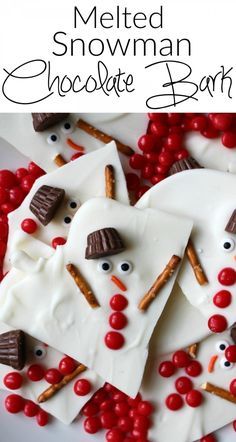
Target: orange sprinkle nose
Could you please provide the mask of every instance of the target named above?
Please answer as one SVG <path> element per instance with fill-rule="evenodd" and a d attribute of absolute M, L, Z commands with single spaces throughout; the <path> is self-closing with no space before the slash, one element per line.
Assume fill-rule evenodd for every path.
<path fill-rule="evenodd" d="M 217 355 L 213 355 L 210 359 L 208 366 L 208 372 L 211 373 L 214 371 L 214 367 L 216 362 L 218 358 L 218 356 Z"/>
<path fill-rule="evenodd" d="M 84 152 L 84 147 L 77 144 L 72 140 L 69 138 L 66 140 L 68 145 L 75 150 L 80 152 Z"/>
<path fill-rule="evenodd" d="M 120 279 L 114 275 L 111 276 L 111 280 L 120 290 L 125 291 L 127 291 L 127 288 L 126 287 Z"/>

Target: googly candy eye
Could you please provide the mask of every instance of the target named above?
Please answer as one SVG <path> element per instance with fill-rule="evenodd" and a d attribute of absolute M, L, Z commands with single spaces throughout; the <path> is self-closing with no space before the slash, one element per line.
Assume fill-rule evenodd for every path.
<path fill-rule="evenodd" d="M 47 138 L 48 145 L 49 144 L 51 144 L 52 145 L 58 142 L 60 138 L 58 134 L 54 133 L 50 134 Z"/>
<path fill-rule="evenodd" d="M 233 368 L 234 364 L 230 362 L 224 357 L 222 357 L 220 361 L 220 367 L 225 370 L 228 370 Z"/>
<path fill-rule="evenodd" d="M 108 260 L 102 260 L 98 262 L 97 268 L 99 272 L 106 274 L 110 273 L 112 269 L 112 263 Z"/>
<path fill-rule="evenodd" d="M 226 349 L 229 345 L 229 343 L 227 341 L 221 340 L 217 342 L 215 346 L 217 352 L 220 353 L 224 353 Z"/>
<path fill-rule="evenodd" d="M 132 272 L 133 268 L 132 264 L 130 263 L 132 262 L 127 261 L 123 261 L 119 263 L 117 268 L 119 273 L 124 275 L 125 274 L 130 274 Z"/>
<path fill-rule="evenodd" d="M 75 127 L 75 125 L 69 121 L 67 121 L 63 123 L 60 128 L 62 132 L 62 133 L 66 134 L 70 134 L 74 131 Z"/>
<path fill-rule="evenodd" d="M 235 241 L 231 238 L 224 238 L 222 242 L 222 247 L 225 252 L 230 252 L 234 250 L 235 248 Z"/>
<path fill-rule="evenodd" d="M 38 345 L 36 346 L 35 346 L 33 350 L 34 356 L 38 359 L 44 359 L 46 357 L 47 353 L 47 352 L 46 348 L 42 345 Z"/>
<path fill-rule="evenodd" d="M 71 217 L 67 215 L 66 217 L 65 215 L 63 222 L 65 226 L 67 226 L 71 223 L 72 219 Z"/>
<path fill-rule="evenodd" d="M 72 210 L 77 210 L 81 205 L 80 201 L 79 201 L 72 200 L 68 202 L 68 208 Z"/>

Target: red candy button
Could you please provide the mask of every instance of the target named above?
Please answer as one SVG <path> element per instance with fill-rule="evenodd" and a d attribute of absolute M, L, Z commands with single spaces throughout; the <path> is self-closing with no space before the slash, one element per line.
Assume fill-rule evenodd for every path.
<path fill-rule="evenodd" d="M 117 422 L 117 418 L 116 414 L 112 411 L 108 411 L 101 413 L 100 418 L 102 428 L 107 429 L 112 429 L 115 425 L 116 427 Z"/>
<path fill-rule="evenodd" d="M 36 179 L 36 177 L 32 175 L 27 175 L 23 177 L 21 181 L 21 187 L 26 194 L 30 191 Z"/>
<path fill-rule="evenodd" d="M 33 364 L 28 368 L 27 375 L 30 380 L 34 382 L 41 381 L 39 380 L 43 379 L 45 372 L 42 366 L 41 365 Z"/>
<path fill-rule="evenodd" d="M 188 378 L 183 376 L 183 377 L 178 378 L 175 382 L 175 386 L 178 393 L 183 394 L 185 394 L 189 392 L 192 388 L 192 381 Z"/>
<path fill-rule="evenodd" d="M 233 379 L 230 384 L 230 387 L 229 387 L 231 394 L 235 395 L 236 397 L 236 379 Z"/>
<path fill-rule="evenodd" d="M 83 415 L 87 417 L 93 416 L 99 413 L 99 408 L 97 404 L 90 402 L 89 402 L 83 407 L 82 411 Z"/>
<path fill-rule="evenodd" d="M 15 175 L 11 171 L 7 170 L 1 170 L 0 173 L 0 187 L 2 187 L 6 189 L 8 189 L 13 188 L 16 184 L 17 186 L 17 181 Z"/>
<path fill-rule="evenodd" d="M 125 403 L 124 401 L 122 402 L 118 402 L 116 403 L 114 408 L 115 414 L 119 417 L 129 416 L 128 415 L 130 408 L 126 401 Z"/>
<path fill-rule="evenodd" d="M 68 356 L 67 356 L 61 360 L 59 364 L 59 370 L 63 375 L 67 375 L 72 373 L 75 369 L 76 368 L 76 364 L 74 360 Z"/>
<path fill-rule="evenodd" d="M 200 406 L 202 402 L 202 393 L 200 391 L 196 390 L 192 389 L 194 390 L 189 391 L 186 396 L 186 403 L 190 406 L 194 408 Z"/>
<path fill-rule="evenodd" d="M 174 364 L 170 361 L 164 361 L 160 364 L 159 369 L 159 374 L 163 377 L 170 377 L 174 374 L 175 370 L 175 368 Z"/>
<path fill-rule="evenodd" d="M 234 363 L 236 362 L 236 345 L 231 345 L 227 347 L 225 351 L 225 356 L 228 361 Z"/>
<path fill-rule="evenodd" d="M 217 315 L 217 314 L 209 318 L 208 322 L 208 326 L 210 330 L 214 333 L 220 333 L 226 330 L 227 328 L 227 321 L 225 317 L 221 315 Z"/>
<path fill-rule="evenodd" d="M 133 421 L 130 417 L 126 416 L 120 418 L 119 419 L 117 423 L 118 428 L 124 433 L 126 433 L 130 432 L 133 428 Z"/>
<path fill-rule="evenodd" d="M 235 284 L 236 280 L 236 273 L 234 269 L 229 267 L 221 270 L 218 275 L 218 280 L 222 285 L 229 286 Z"/>
<path fill-rule="evenodd" d="M 106 441 L 109 442 L 123 442 L 124 440 L 124 436 L 122 432 L 117 428 L 110 430 L 106 433 Z"/>
<path fill-rule="evenodd" d="M 139 414 L 145 416 L 149 416 L 153 413 L 154 409 L 152 404 L 150 402 L 146 401 L 140 401 L 138 405 L 137 410 Z"/>
<path fill-rule="evenodd" d="M 30 417 L 35 417 L 39 409 L 38 405 L 33 402 L 34 401 L 28 400 L 25 403 L 23 413 L 24 411 L 25 416 Z"/>
<path fill-rule="evenodd" d="M 229 306 L 231 302 L 232 296 L 230 292 L 226 290 L 222 290 L 215 294 L 215 295 L 213 299 L 214 304 L 218 307 L 221 308 L 225 308 Z"/>
<path fill-rule="evenodd" d="M 23 380 L 22 376 L 20 373 L 16 372 L 10 372 L 4 377 L 3 381 L 5 386 L 10 389 L 13 390 L 19 389 L 21 387 Z"/>
<path fill-rule="evenodd" d="M 80 379 L 76 381 L 74 385 L 74 391 L 76 395 L 80 396 L 84 396 L 90 393 L 90 392 L 92 388 L 91 384 L 88 380 L 84 379 Z"/>
<path fill-rule="evenodd" d="M 50 368 L 52 369 L 48 369 L 45 374 L 45 380 L 50 384 L 56 384 L 60 382 L 62 378 L 62 373 L 61 375 L 60 371 L 55 368 Z"/>
<path fill-rule="evenodd" d="M 100 418 L 99 420 L 99 418 L 95 416 L 90 416 L 92 417 L 88 417 L 84 422 L 84 428 L 86 432 L 90 434 L 94 434 L 98 432 L 101 428 Z"/>
<path fill-rule="evenodd" d="M 129 397 L 127 401 L 127 403 L 128 403 L 130 407 L 135 408 L 139 407 L 138 406 L 138 405 L 142 399 L 142 397 L 140 393 L 139 392 L 135 398 L 133 398 Z"/>
<path fill-rule="evenodd" d="M 108 399 L 104 401 L 100 404 L 100 407 L 99 407 L 101 411 L 107 411 L 112 409 L 114 405 L 114 403 L 112 399 Z"/>
<path fill-rule="evenodd" d="M 183 405 L 183 400 L 181 396 L 179 394 L 173 393 L 174 394 L 170 394 L 166 399 L 166 405 L 170 410 L 175 411 L 179 410 Z"/>
<path fill-rule="evenodd" d="M 138 414 L 134 419 L 133 426 L 134 424 L 134 429 L 142 432 L 145 431 L 143 432 L 147 431 L 151 424 L 150 425 L 150 421 L 149 417 L 142 415 L 138 416 Z"/>
<path fill-rule="evenodd" d="M 183 350 L 179 350 L 174 353 L 172 359 L 174 365 L 178 368 L 184 368 L 188 366 L 190 362 L 190 358 L 188 354 L 184 351 Z"/>
<path fill-rule="evenodd" d="M 192 377 L 196 377 L 200 375 L 202 371 L 202 367 L 200 363 L 197 361 L 192 361 L 185 369 L 186 373 L 190 376 Z"/>
<path fill-rule="evenodd" d="M 127 319 L 125 315 L 121 312 L 116 312 L 112 314 L 111 314 L 109 319 L 109 323 L 112 328 L 118 330 L 124 329 L 127 324 Z"/>
<path fill-rule="evenodd" d="M 32 219 L 28 218 L 24 220 L 23 220 L 21 224 L 21 227 L 23 231 L 29 234 L 34 234 L 37 229 L 37 223 Z"/>
<path fill-rule="evenodd" d="M 36 418 L 38 425 L 42 427 L 47 425 L 48 421 L 48 413 L 46 411 L 42 410 L 41 410 L 37 413 Z"/>
<path fill-rule="evenodd" d="M 227 131 L 225 132 L 224 132 L 221 139 L 224 146 L 228 148 L 232 148 L 236 147 L 236 133 L 232 131 Z"/>
<path fill-rule="evenodd" d="M 12 395 L 7 396 L 5 400 L 5 407 L 8 412 L 13 414 L 18 413 L 23 410 L 24 406 L 24 399 L 20 396 L 16 394 L 12 394 Z"/>
<path fill-rule="evenodd" d="M 65 244 L 66 243 L 66 239 L 62 237 L 55 237 L 52 241 L 52 246 L 55 250 L 57 247 L 58 246 L 60 246 Z"/>
<path fill-rule="evenodd" d="M 117 294 L 113 296 L 110 301 L 110 306 L 113 310 L 117 311 L 121 311 L 125 309 L 127 306 L 128 305 L 128 301 L 124 296 L 120 294 Z"/>
<path fill-rule="evenodd" d="M 217 441 L 214 435 L 212 434 L 208 434 L 210 435 L 207 435 L 201 438 L 200 441 L 201 442 L 217 442 Z"/>
<path fill-rule="evenodd" d="M 141 136 L 138 141 L 138 145 L 139 149 L 143 151 L 144 152 L 150 152 L 154 150 L 155 148 L 156 140 L 154 136 L 146 134 L 146 135 Z"/>
<path fill-rule="evenodd" d="M 105 337 L 105 343 L 108 348 L 113 350 L 117 350 L 123 347 L 125 340 L 123 336 L 123 335 L 118 332 L 110 331 L 112 332 L 108 332 Z"/>
<path fill-rule="evenodd" d="M 225 113 L 216 113 L 218 114 L 213 114 L 212 119 L 211 118 L 212 123 L 215 128 L 216 129 L 220 131 L 224 131 L 228 130 L 231 126 L 233 121 L 233 118 L 231 114 Z"/>

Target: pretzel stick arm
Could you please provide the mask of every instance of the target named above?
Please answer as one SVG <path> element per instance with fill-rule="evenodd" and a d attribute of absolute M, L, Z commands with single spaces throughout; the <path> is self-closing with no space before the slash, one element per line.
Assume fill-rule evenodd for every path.
<path fill-rule="evenodd" d="M 114 140 L 116 142 L 117 148 L 120 152 L 128 156 L 132 156 L 134 152 L 133 149 L 126 145 L 120 142 L 119 140 L 115 139 L 109 135 L 104 133 L 88 123 L 81 119 L 77 122 L 77 127 L 97 139 L 106 144 Z"/>
<path fill-rule="evenodd" d="M 200 262 L 196 251 L 192 242 L 190 240 L 186 248 L 186 251 L 187 257 L 193 269 L 195 276 L 197 280 L 200 285 L 204 285 L 208 283 L 208 280 L 206 275 L 202 267 Z"/>
<path fill-rule="evenodd" d="M 191 358 L 195 359 L 197 356 L 198 349 L 199 345 L 199 343 L 195 343 L 193 344 L 188 347 L 188 354 L 189 354 Z"/>
<path fill-rule="evenodd" d="M 59 167 L 61 167 L 65 165 L 66 164 L 68 163 L 66 161 L 61 154 L 58 154 L 54 159 L 54 163 Z"/>
<path fill-rule="evenodd" d="M 141 300 L 138 306 L 139 310 L 146 311 L 157 296 L 163 287 L 168 281 L 171 278 L 175 271 L 181 260 L 181 258 L 175 255 L 173 255 L 168 263 L 162 273 L 158 276 L 153 285 L 150 289 L 144 296 Z"/>
<path fill-rule="evenodd" d="M 115 199 L 115 174 L 114 167 L 111 165 L 107 165 L 105 168 L 105 185 L 106 197 L 108 198 Z"/>
<path fill-rule="evenodd" d="M 42 403 L 47 401 L 48 400 L 52 397 L 65 386 L 72 380 L 87 369 L 83 364 L 80 364 L 71 374 L 64 376 L 60 382 L 52 385 L 39 395 L 38 399 L 38 403 Z"/>
<path fill-rule="evenodd" d="M 67 264 L 66 268 L 74 280 L 77 286 L 80 290 L 84 296 L 89 305 L 93 308 L 97 308 L 101 306 L 100 305 L 88 284 L 82 276 L 77 268 L 72 264 Z"/>
<path fill-rule="evenodd" d="M 236 396 L 230 393 L 230 391 L 224 389 L 207 382 L 203 384 L 202 383 L 201 388 L 207 392 L 217 396 L 228 401 L 236 404 Z"/>

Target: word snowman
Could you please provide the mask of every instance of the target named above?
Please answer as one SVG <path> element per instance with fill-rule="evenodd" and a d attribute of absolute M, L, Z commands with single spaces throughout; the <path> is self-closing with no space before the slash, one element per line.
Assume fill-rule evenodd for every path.
<path fill-rule="evenodd" d="M 66 244 L 58 247 L 48 259 L 40 258 L 36 260 L 19 252 L 14 258 L 14 268 L 5 278 L 1 287 L 1 319 L 11 326 L 22 329 L 27 333 L 78 360 L 101 376 L 101 377 L 129 395 L 134 397 L 139 390 L 148 353 L 148 344 L 154 328 L 164 308 L 172 289 L 179 264 L 184 254 L 192 226 L 191 221 L 151 209 L 141 210 L 119 203 L 110 198 L 94 198 L 82 205 L 73 218 Z M 40 203 L 37 208 L 39 213 L 41 209 Z M 16 283 L 12 282 L 13 275 L 16 279 Z"/>
<path fill-rule="evenodd" d="M 204 336 L 206 322 L 210 332 L 221 333 L 234 323 L 236 303 L 235 293 L 236 281 L 235 258 L 236 233 L 235 224 L 235 199 L 234 190 L 236 183 L 236 178 L 234 174 L 227 173 L 205 169 L 195 169 L 175 174 L 152 189 L 137 203 L 137 207 L 142 208 L 149 207 L 156 208 L 187 217 L 193 220 L 194 224 L 191 238 L 196 252 L 195 259 L 184 262 L 178 280 L 179 285 L 190 303 L 199 310 L 205 317 L 202 327 L 195 329 L 191 328 L 188 335 L 189 344 L 199 341 Z"/>

